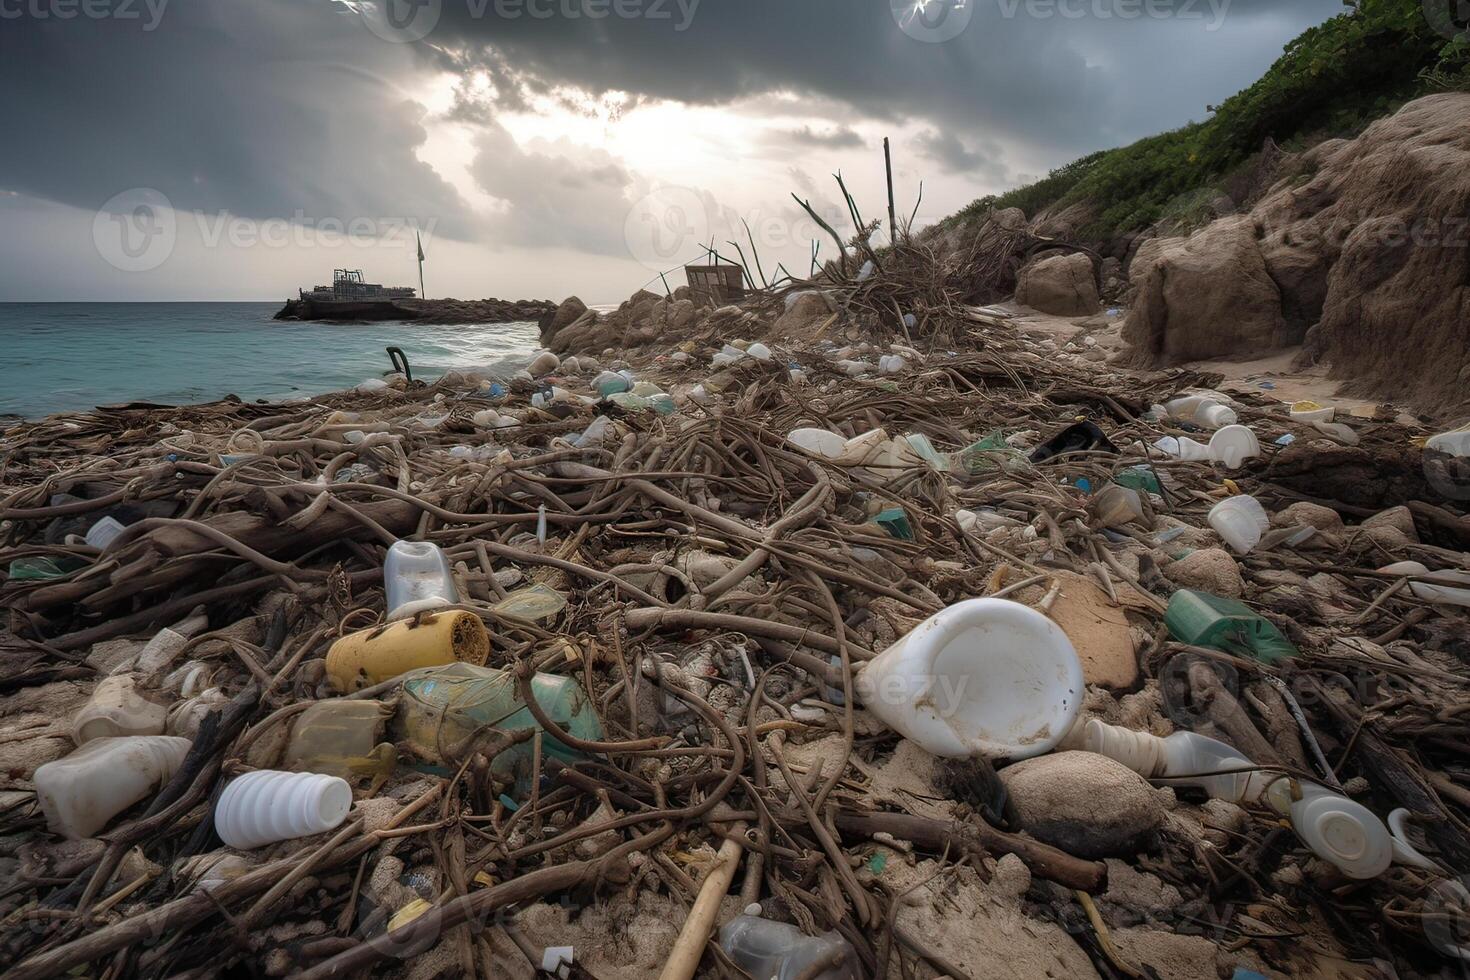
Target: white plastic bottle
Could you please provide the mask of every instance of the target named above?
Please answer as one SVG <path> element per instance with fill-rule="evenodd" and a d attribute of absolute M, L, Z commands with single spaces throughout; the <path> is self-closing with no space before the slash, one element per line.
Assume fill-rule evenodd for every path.
<path fill-rule="evenodd" d="M 390 547 L 384 563 L 384 578 L 389 620 L 408 618 L 422 611 L 457 603 L 459 599 L 447 558 L 439 547 L 431 542 L 405 541 L 399 540 Z"/>
<path fill-rule="evenodd" d="M 158 735 L 108 738 L 96 738 L 64 758 L 44 764 L 36 770 L 33 781 L 49 829 L 69 839 L 90 838 L 109 823 L 114 816 L 143 799 L 175 773 L 191 746 L 189 739 Z"/>
<path fill-rule="evenodd" d="M 132 674 L 117 674 L 105 678 L 97 685 L 88 701 L 73 719 L 72 740 L 79 746 L 95 739 L 134 736 L 160 735 L 164 732 L 168 708 L 143 697 L 137 691 L 136 676 Z"/>
<path fill-rule="evenodd" d="M 1303 782 L 1257 767 L 1233 747 L 1193 732 L 1177 732 L 1166 738 L 1113 726 L 1094 719 L 1067 736 L 1066 746 L 1106 755 L 1148 778 L 1164 780 L 1168 785 L 1196 786 L 1215 798 L 1238 804 L 1264 802 L 1288 818 L 1299 838 L 1316 854 L 1352 878 L 1374 878 L 1387 869 L 1393 859 L 1392 837 L 1383 822 L 1367 808 L 1317 783 Z"/>
<path fill-rule="evenodd" d="M 1409 586 L 1411 592 L 1420 599 L 1437 604 L 1453 605 L 1470 608 L 1470 573 L 1458 570 L 1431 571 L 1422 563 L 1411 561 L 1403 561 L 1384 567 L 1380 571 L 1399 575 L 1432 577 L 1448 582 L 1464 583 L 1465 589 L 1423 582 L 1411 582 Z"/>
<path fill-rule="evenodd" d="M 1208 523 L 1238 554 L 1246 554 L 1253 550 L 1270 529 L 1270 518 L 1264 507 L 1253 496 L 1239 495 L 1226 499 L 1212 508 L 1208 515 Z"/>
<path fill-rule="evenodd" d="M 1049 752 L 1072 727 L 1086 691 L 1080 661 L 1065 633 L 1047 617 L 1026 606 L 1003 599 L 968 599 L 933 615 L 864 666 L 855 679 L 856 688 L 866 707 L 878 718 L 931 753 L 939 756 L 1023 759 Z"/>
<path fill-rule="evenodd" d="M 215 830 L 226 845 L 238 849 L 248 849 L 331 830 L 342 823 L 353 805 L 351 785 L 339 777 L 318 774 L 260 770 L 237 777 L 222 792 L 214 810 Z"/>

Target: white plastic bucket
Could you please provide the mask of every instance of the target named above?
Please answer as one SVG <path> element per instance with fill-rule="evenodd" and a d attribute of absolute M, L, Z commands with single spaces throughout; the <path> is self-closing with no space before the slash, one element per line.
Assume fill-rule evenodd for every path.
<path fill-rule="evenodd" d="M 1086 690 L 1081 665 L 1069 639 L 1053 621 L 1027 606 L 1001 599 L 972 599 L 958 603 L 930 617 L 867 664 L 856 676 L 856 687 L 869 712 L 934 755 L 957 758 L 983 755 L 994 758 L 1023 759 L 1043 754 L 1053 749 L 1075 723 Z"/>

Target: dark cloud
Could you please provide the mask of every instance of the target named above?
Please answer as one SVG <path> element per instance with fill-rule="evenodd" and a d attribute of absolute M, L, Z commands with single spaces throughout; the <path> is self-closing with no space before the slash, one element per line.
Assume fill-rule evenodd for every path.
<path fill-rule="evenodd" d="M 7 95 L 0 104 L 0 188 L 93 210 L 121 191 L 144 186 L 162 192 L 178 210 L 227 211 L 246 218 L 401 218 L 436 224 L 437 234 L 465 239 L 475 234 L 466 205 L 452 187 L 415 156 L 426 137 L 421 108 L 399 83 L 414 76 L 415 58 L 370 36 L 358 17 L 329 2 L 189 0 L 167 4 L 153 31 L 129 21 L 25 18 L 0 22 L 0 80 Z"/>
<path fill-rule="evenodd" d="M 999 147 L 989 145 L 984 150 L 971 148 L 951 131 L 926 130 L 914 139 L 913 144 L 919 155 L 937 163 L 945 173 L 966 174 L 989 181 L 1005 180 L 1007 174 Z"/>
<path fill-rule="evenodd" d="M 819 131 L 808 125 L 794 129 L 772 130 L 766 134 L 767 142 L 786 147 L 802 147 L 832 149 L 851 149 L 864 147 L 866 141 L 855 131 L 849 127 L 841 125 Z"/>

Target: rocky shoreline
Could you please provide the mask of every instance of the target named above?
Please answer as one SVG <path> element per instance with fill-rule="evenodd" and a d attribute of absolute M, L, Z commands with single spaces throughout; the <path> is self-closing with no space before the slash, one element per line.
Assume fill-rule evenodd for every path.
<path fill-rule="evenodd" d="M 340 307 L 314 302 L 308 299 L 289 299 L 273 319 L 345 322 L 400 320 L 429 325 L 462 325 L 519 322 L 534 322 L 544 326 L 558 305 L 550 300 L 520 300 L 514 301 L 495 299 L 467 300 L 447 299 L 412 299 L 378 303 L 350 304 Z"/>

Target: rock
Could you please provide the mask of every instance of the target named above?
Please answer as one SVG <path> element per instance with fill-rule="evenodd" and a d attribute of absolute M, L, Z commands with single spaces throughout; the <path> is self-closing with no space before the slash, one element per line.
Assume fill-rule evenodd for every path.
<path fill-rule="evenodd" d="M 1097 313 L 1100 305 L 1094 268 L 1090 259 L 1085 254 L 1074 253 L 1049 257 L 1025 266 L 1019 275 L 1015 297 L 1017 303 L 1045 313 L 1061 316 L 1085 316 Z"/>
<path fill-rule="evenodd" d="M 1105 756 L 1087 752 L 1067 751 L 1027 760 L 1001 770 L 999 775 L 1009 791 L 1023 828 L 1036 838 L 1085 858 L 1133 855 L 1148 842 L 1163 821 L 1165 811 L 1157 793 L 1143 777 Z"/>
<path fill-rule="evenodd" d="M 1382 528 L 1387 527 L 1396 530 L 1409 540 L 1415 542 L 1419 541 L 1412 512 L 1407 506 L 1398 506 L 1378 513 L 1368 518 L 1361 523 L 1361 527 L 1367 529 Z"/>
<path fill-rule="evenodd" d="M 571 296 L 564 300 L 557 308 L 553 314 L 551 320 L 541 332 L 540 342 L 544 345 L 549 345 L 558 332 L 575 322 L 589 311 L 586 306 L 577 296 Z"/>
<path fill-rule="evenodd" d="M 1237 562 L 1232 555 L 1222 549 L 1211 548 L 1196 551 L 1165 566 L 1162 570 L 1167 579 L 1184 588 L 1206 592 L 1225 597 L 1238 598 L 1244 594 L 1244 581 Z"/>
<path fill-rule="evenodd" d="M 1272 523 L 1278 527 L 1292 527 L 1302 525 L 1309 526 L 1323 532 L 1340 531 L 1345 524 L 1338 512 L 1322 505 L 1309 502 L 1297 502 L 1276 513 Z"/>
<path fill-rule="evenodd" d="M 535 378 L 543 377 L 557 370 L 560 365 L 560 359 L 554 352 L 544 351 L 535 356 L 527 367 L 528 372 Z"/>
<path fill-rule="evenodd" d="M 833 314 L 826 298 L 821 292 L 811 291 L 798 294 L 789 307 L 775 322 L 772 332 L 774 337 L 780 340 L 811 340 Z M 716 311 L 711 317 L 718 316 L 721 311 Z"/>
<path fill-rule="evenodd" d="M 1215 222 L 1187 238 L 1150 239 L 1141 246 L 1129 270 L 1137 297 L 1122 326 L 1122 337 L 1131 345 L 1134 363 L 1153 366 L 1241 353 L 1258 353 L 1278 348 L 1301 339 L 1290 335 L 1282 316 L 1280 291 L 1267 271 L 1257 238 L 1255 222 L 1248 216 L 1232 216 Z"/>

